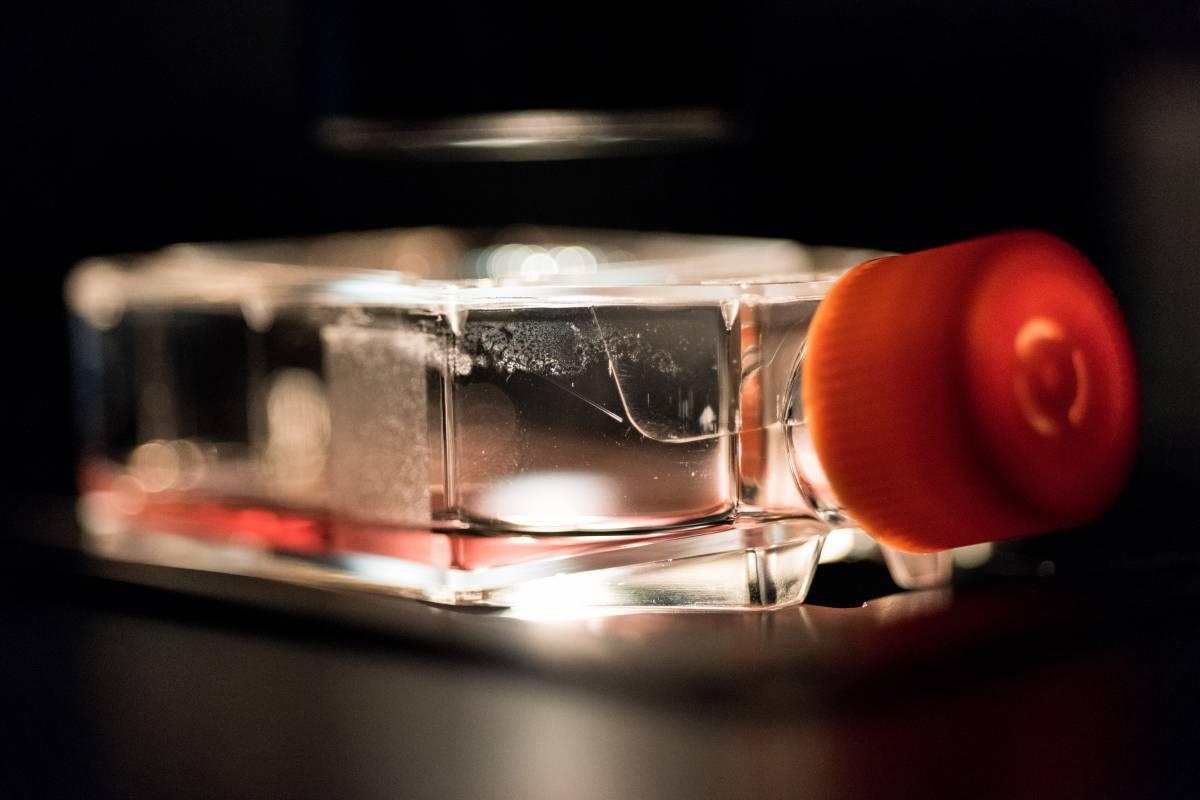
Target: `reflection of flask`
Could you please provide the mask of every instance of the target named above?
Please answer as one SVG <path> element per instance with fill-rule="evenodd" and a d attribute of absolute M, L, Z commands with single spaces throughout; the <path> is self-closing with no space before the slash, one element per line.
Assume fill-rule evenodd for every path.
<path fill-rule="evenodd" d="M 67 287 L 80 332 L 79 369 L 103 414 L 90 428 L 81 508 L 91 550 L 114 557 L 344 585 L 374 586 L 441 602 L 555 606 L 581 604 L 772 606 L 802 600 L 827 530 L 862 525 L 882 541 L 897 581 L 914 585 L 946 576 L 944 556 L 903 556 L 1075 524 L 1098 512 L 1117 490 L 1130 460 L 1135 403 L 1132 361 L 1121 320 L 1101 280 L 1074 249 L 1041 233 L 1006 234 L 902 257 L 850 251 L 771 241 L 534 231 L 491 244 L 447 231 L 420 230 L 261 246 L 172 250 L 123 265 L 104 262 L 79 268 Z"/>

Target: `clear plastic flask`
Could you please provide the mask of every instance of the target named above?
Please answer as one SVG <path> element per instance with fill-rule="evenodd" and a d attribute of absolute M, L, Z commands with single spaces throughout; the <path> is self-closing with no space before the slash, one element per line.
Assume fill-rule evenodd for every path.
<path fill-rule="evenodd" d="M 947 579 L 950 548 L 1077 524 L 1099 513 L 1119 489 L 1133 450 L 1136 390 L 1127 335 L 1103 282 L 1076 250 L 1042 233 L 1009 233 L 906 256 L 771 240 L 518 228 L 495 235 L 429 228 L 264 243 L 178 246 L 144 256 L 88 260 L 68 280 L 79 414 L 84 435 L 80 509 L 87 550 L 108 558 L 392 593 L 444 604 L 553 607 L 587 605 L 768 608 L 803 601 L 828 532 L 862 527 L 879 540 L 898 583 L 919 587 Z"/>

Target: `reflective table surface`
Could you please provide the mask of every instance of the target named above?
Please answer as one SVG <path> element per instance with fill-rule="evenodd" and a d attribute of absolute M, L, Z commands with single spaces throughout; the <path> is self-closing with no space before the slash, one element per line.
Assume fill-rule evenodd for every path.
<path fill-rule="evenodd" d="M 1194 678 L 1200 659 L 1200 581 L 1194 568 L 1182 566 L 1109 585 L 1097 580 L 1010 580 L 880 597 L 854 609 L 809 605 L 765 613 L 637 613 L 529 619 L 502 612 L 463 612 L 403 600 L 302 589 L 247 579 L 93 562 L 64 549 L 12 542 L 0 581 L 0 706 L 10 737 L 0 776 L 2 796 L 341 797 L 504 797 L 965 796 L 1186 796 L 1197 784 L 1190 737 L 1200 705 Z"/>

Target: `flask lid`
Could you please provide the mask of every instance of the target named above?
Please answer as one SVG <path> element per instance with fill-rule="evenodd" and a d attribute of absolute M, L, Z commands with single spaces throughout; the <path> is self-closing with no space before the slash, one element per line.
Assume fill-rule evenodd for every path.
<path fill-rule="evenodd" d="M 802 404 L 818 457 L 842 506 L 877 539 L 909 551 L 930 551 L 1075 526 L 1094 518 L 1111 503 L 1124 482 L 1132 462 L 1137 424 L 1137 381 L 1131 345 L 1119 310 L 1103 279 L 1083 255 L 1060 239 L 1039 232 L 1017 231 L 869 262 L 848 271 L 822 300 L 810 329 L 802 373 Z"/>

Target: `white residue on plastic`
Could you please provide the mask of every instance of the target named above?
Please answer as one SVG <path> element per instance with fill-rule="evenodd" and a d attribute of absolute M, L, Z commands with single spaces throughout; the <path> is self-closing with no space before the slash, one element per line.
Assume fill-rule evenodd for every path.
<path fill-rule="evenodd" d="M 331 428 L 330 474 L 334 509 L 341 513 L 382 523 L 417 524 L 428 523 L 431 503 L 430 492 L 431 447 L 428 440 L 426 377 L 433 337 L 419 330 L 372 328 L 332 325 L 322 328 Z"/>
<path fill-rule="evenodd" d="M 525 372 L 543 376 L 563 377 L 580 375 L 597 363 L 610 362 L 609 351 L 618 353 L 622 361 L 636 364 L 645 363 L 666 374 L 676 374 L 679 370 L 670 352 L 647 343 L 637 332 L 629 331 L 602 335 L 598 326 L 582 326 L 570 320 L 516 320 L 502 322 L 474 321 L 467 325 L 459 346 L 470 357 L 472 366 L 504 373 Z"/>

